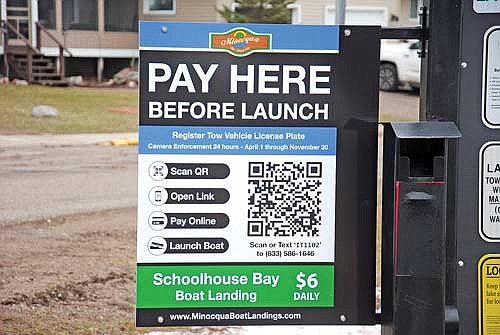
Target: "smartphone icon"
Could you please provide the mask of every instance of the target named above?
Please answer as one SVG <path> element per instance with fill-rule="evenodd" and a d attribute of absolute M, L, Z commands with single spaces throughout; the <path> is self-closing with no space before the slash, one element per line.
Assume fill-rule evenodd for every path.
<path fill-rule="evenodd" d="M 155 191 L 155 201 L 159 201 L 158 202 L 162 200 L 161 191 Z"/>

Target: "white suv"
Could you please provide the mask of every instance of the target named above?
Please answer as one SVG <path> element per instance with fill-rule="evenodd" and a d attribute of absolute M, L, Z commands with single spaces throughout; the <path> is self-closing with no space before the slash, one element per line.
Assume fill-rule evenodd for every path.
<path fill-rule="evenodd" d="M 408 85 L 412 88 L 417 89 L 420 87 L 420 72 L 421 60 L 418 56 L 418 52 L 420 49 L 420 41 L 393 41 L 383 41 L 381 45 L 380 74 L 380 89 L 387 91 L 395 91 L 402 85 Z"/>

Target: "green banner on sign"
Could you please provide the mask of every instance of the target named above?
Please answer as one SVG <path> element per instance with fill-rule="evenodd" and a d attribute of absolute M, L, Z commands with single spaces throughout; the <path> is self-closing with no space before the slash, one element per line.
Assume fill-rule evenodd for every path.
<path fill-rule="evenodd" d="M 137 268 L 137 308 L 188 308 L 211 307 L 334 307 L 334 265 L 180 265 L 144 265 Z"/>

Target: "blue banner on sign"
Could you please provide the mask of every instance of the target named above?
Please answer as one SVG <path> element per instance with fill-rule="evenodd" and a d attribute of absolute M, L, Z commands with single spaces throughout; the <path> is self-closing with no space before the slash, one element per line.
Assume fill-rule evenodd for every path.
<path fill-rule="evenodd" d="M 333 127 L 278 127 L 274 128 L 268 127 L 196 127 L 184 126 L 180 127 L 162 126 L 139 126 L 139 150 L 140 154 L 227 155 L 336 155 L 336 143 L 337 129 Z"/>
<path fill-rule="evenodd" d="M 339 25 L 294 25 L 284 24 L 202 23 L 168 22 L 150 21 L 139 21 L 139 42 L 140 48 L 157 48 L 187 50 L 213 50 L 218 51 L 229 48 L 231 44 L 238 48 L 238 42 L 245 44 L 254 45 L 256 49 L 266 52 L 298 52 L 302 51 L 334 53 L 339 51 Z M 269 36 L 268 43 L 264 41 Z M 244 28 L 239 30 L 235 28 Z"/>

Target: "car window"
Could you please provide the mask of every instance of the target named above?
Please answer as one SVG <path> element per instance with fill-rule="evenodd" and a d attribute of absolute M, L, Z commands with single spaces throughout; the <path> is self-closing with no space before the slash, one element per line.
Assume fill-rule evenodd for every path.
<path fill-rule="evenodd" d="M 420 45 L 421 42 L 419 40 L 418 42 L 412 43 L 409 48 L 411 50 L 419 49 L 421 48 Z"/>

